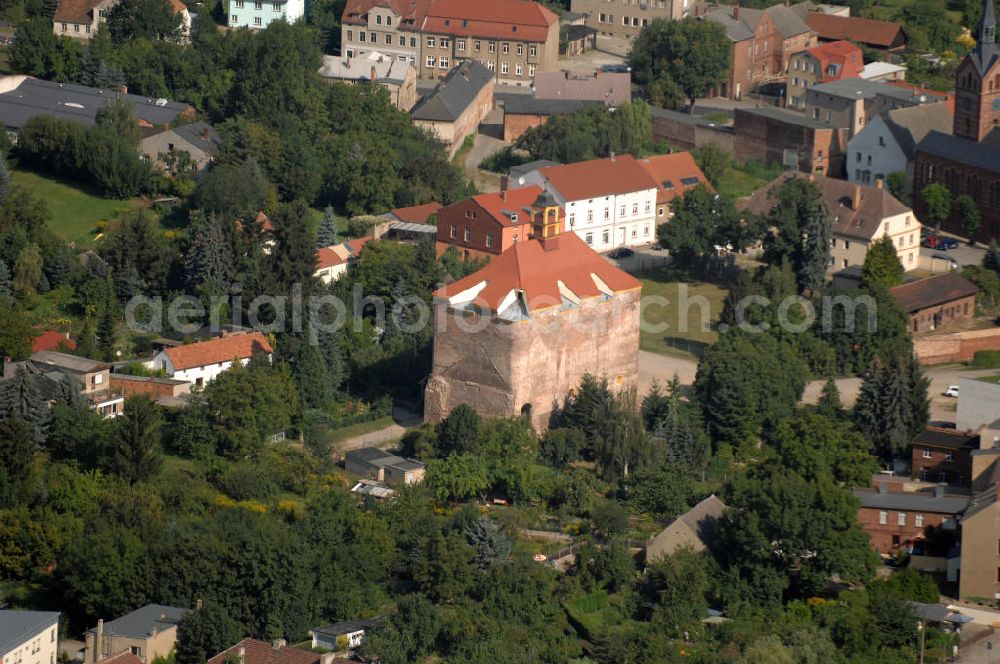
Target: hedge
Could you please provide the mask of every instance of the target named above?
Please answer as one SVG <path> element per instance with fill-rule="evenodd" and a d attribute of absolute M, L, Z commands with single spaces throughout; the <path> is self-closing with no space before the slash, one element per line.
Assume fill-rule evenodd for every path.
<path fill-rule="evenodd" d="M 973 368 L 984 369 L 1000 368 L 1000 350 L 984 350 L 975 352 L 971 365 Z"/>

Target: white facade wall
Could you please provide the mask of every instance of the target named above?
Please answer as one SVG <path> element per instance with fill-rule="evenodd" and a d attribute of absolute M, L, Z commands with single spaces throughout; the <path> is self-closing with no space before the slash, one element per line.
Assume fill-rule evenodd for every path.
<path fill-rule="evenodd" d="M 603 196 L 591 199 L 567 200 L 538 170 L 524 176 L 524 186 L 538 185 L 550 191 L 565 210 L 565 230 L 574 232 L 597 252 L 605 252 L 620 246 L 638 246 L 656 241 L 655 230 L 657 208 L 656 204 L 657 192 L 655 188 L 615 195 Z"/>
<path fill-rule="evenodd" d="M 873 186 L 877 179 L 886 179 L 891 172 L 908 172 L 908 164 L 906 156 L 886 124 L 882 116 L 877 116 L 861 131 L 849 140 L 846 166 L 848 182 Z"/>
<path fill-rule="evenodd" d="M 58 652 L 58 620 L 53 620 L 52 624 L 36 634 L 32 635 L 20 644 L 13 647 L 7 652 L 0 652 L 0 661 L 4 664 L 56 664 Z"/>
<path fill-rule="evenodd" d="M 171 379 L 186 381 L 197 387 L 201 387 L 212 381 L 232 366 L 234 361 L 230 361 L 176 371 L 165 352 L 161 351 L 145 366 L 155 371 L 162 369 Z M 250 358 L 239 360 L 244 366 L 249 362 Z"/>

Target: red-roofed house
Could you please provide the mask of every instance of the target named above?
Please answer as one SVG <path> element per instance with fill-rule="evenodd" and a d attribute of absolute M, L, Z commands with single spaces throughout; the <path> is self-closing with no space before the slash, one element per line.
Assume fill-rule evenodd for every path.
<path fill-rule="evenodd" d="M 619 246 L 631 246 L 649 243 L 655 239 L 655 209 L 659 185 L 641 163 L 629 154 L 608 158 L 542 168 L 524 176 L 524 184 L 537 185 L 552 193 L 559 204 L 565 207 L 566 221 L 565 230 L 574 232 L 597 251 L 607 251 Z"/>
<path fill-rule="evenodd" d="M 425 204 L 395 209 L 383 215 L 393 221 L 408 223 L 425 224 L 429 221 L 432 216 L 438 214 L 442 207 L 442 203 L 432 202 Z"/>
<path fill-rule="evenodd" d="M 456 247 L 464 258 L 492 258 L 498 256 L 519 241 L 527 240 L 531 230 L 531 220 L 530 207 L 542 192 L 539 186 L 530 186 L 522 189 L 477 195 L 441 209 L 437 227 L 437 255 L 443 254 L 450 246 Z"/>
<path fill-rule="evenodd" d="M 445 75 L 462 60 L 477 59 L 493 73 L 497 82 L 529 86 L 536 72 L 557 70 L 558 66 L 560 25 L 558 16 L 539 3 L 528 0 L 480 0 L 472 3 L 467 0 L 348 0 L 342 18 L 342 51 L 347 58 L 359 57 L 371 51 L 378 51 L 414 64 L 422 79 L 436 79 Z"/>
<path fill-rule="evenodd" d="M 75 350 L 77 346 L 67 333 L 60 332 L 56 330 L 47 330 L 42 332 L 32 340 L 32 352 L 35 353 L 42 351 L 68 351 Z"/>
<path fill-rule="evenodd" d="M 322 658 L 322 654 L 288 646 L 282 638 L 272 643 L 251 638 L 247 638 L 207 660 L 206 664 L 319 664 Z"/>
<path fill-rule="evenodd" d="M 656 203 L 656 224 L 659 225 L 668 221 L 671 216 L 670 203 L 676 197 L 701 184 L 711 187 L 707 179 L 696 163 L 691 153 L 685 151 L 642 159 L 640 163 L 658 185 Z"/>
<path fill-rule="evenodd" d="M 339 280 L 346 272 L 349 266 L 357 261 L 365 244 L 373 238 L 365 237 L 347 241 L 339 244 L 317 249 L 317 263 L 314 275 L 326 284 Z"/>
<path fill-rule="evenodd" d="M 858 46 L 848 41 L 843 40 L 822 44 L 793 54 L 790 59 L 787 82 L 788 107 L 805 109 L 805 89 L 817 84 L 845 78 L 860 78 L 864 65 L 862 53 Z"/>
<path fill-rule="evenodd" d="M 166 348 L 155 355 L 153 359 L 146 363 L 147 367 L 155 371 L 163 370 L 171 379 L 188 381 L 197 387 L 201 387 L 215 379 L 218 375 L 227 370 L 237 361 L 246 364 L 254 354 L 263 353 L 270 359 L 272 348 L 268 340 L 259 332 L 231 334 L 207 341 Z"/>
<path fill-rule="evenodd" d="M 851 16 L 841 16 L 817 12 L 812 12 L 806 15 L 806 23 L 818 36 L 821 41 L 831 41 L 848 40 L 876 48 L 893 50 L 905 47 L 906 39 L 901 24 Z"/>
<path fill-rule="evenodd" d="M 560 205 L 552 194 L 544 191 L 530 207 L 532 238 L 516 243 L 477 272 L 434 292 L 435 326 L 432 374 L 425 389 L 425 417 L 432 422 L 440 421 L 456 406 L 465 402 L 485 417 L 527 416 L 538 430 L 547 428 L 554 403 L 562 403 L 569 391 L 577 387 L 584 373 L 606 377 L 614 390 L 632 387 L 638 378 L 639 306 L 641 283 L 597 254 L 574 233 L 563 232 Z"/>

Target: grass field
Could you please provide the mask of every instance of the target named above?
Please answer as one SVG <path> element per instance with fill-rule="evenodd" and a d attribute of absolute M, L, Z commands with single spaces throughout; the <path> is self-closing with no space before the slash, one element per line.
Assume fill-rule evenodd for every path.
<path fill-rule="evenodd" d="M 46 204 L 51 214 L 51 228 L 56 235 L 65 240 L 83 247 L 93 246 L 98 222 L 111 220 L 119 214 L 137 206 L 138 201 L 127 201 L 107 199 L 69 182 L 27 171 L 14 171 L 13 176 L 13 183 L 34 193 Z"/>
<path fill-rule="evenodd" d="M 719 194 L 735 199 L 750 195 L 767 184 L 768 180 L 745 172 L 737 169 L 730 166 L 726 168 L 725 174 L 716 185 L 716 189 Z"/>
<path fill-rule="evenodd" d="M 665 270 L 656 270 L 639 275 L 643 285 L 642 327 L 640 344 L 641 350 L 688 358 L 699 358 L 707 347 L 718 340 L 718 333 L 715 328 L 727 293 L 726 289 L 716 284 L 704 282 L 681 282 Z M 662 324 L 666 327 L 661 330 L 650 329 Z"/>

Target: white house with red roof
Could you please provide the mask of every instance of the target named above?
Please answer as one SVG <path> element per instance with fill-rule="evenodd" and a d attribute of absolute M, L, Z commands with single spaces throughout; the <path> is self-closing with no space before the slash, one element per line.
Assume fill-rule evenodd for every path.
<path fill-rule="evenodd" d="M 565 210 L 566 221 L 564 230 L 574 232 L 589 246 L 601 253 L 621 246 L 635 246 L 649 243 L 655 240 L 656 210 L 658 183 L 640 162 L 629 154 L 571 164 L 545 167 L 524 176 L 525 185 L 537 185 L 550 192 Z"/>
<path fill-rule="evenodd" d="M 365 237 L 351 240 L 317 250 L 317 263 L 314 275 L 326 285 L 338 280 L 346 274 L 349 266 L 357 261 L 365 244 L 373 238 Z"/>
<path fill-rule="evenodd" d="M 156 354 L 145 366 L 154 371 L 164 371 L 169 378 L 188 382 L 197 387 L 201 387 L 215 379 L 218 375 L 232 367 L 234 361 L 245 365 L 255 354 L 264 353 L 270 361 L 273 350 L 270 343 L 261 332 L 253 332 L 228 334 L 212 340 L 184 345 L 165 349 Z"/>

